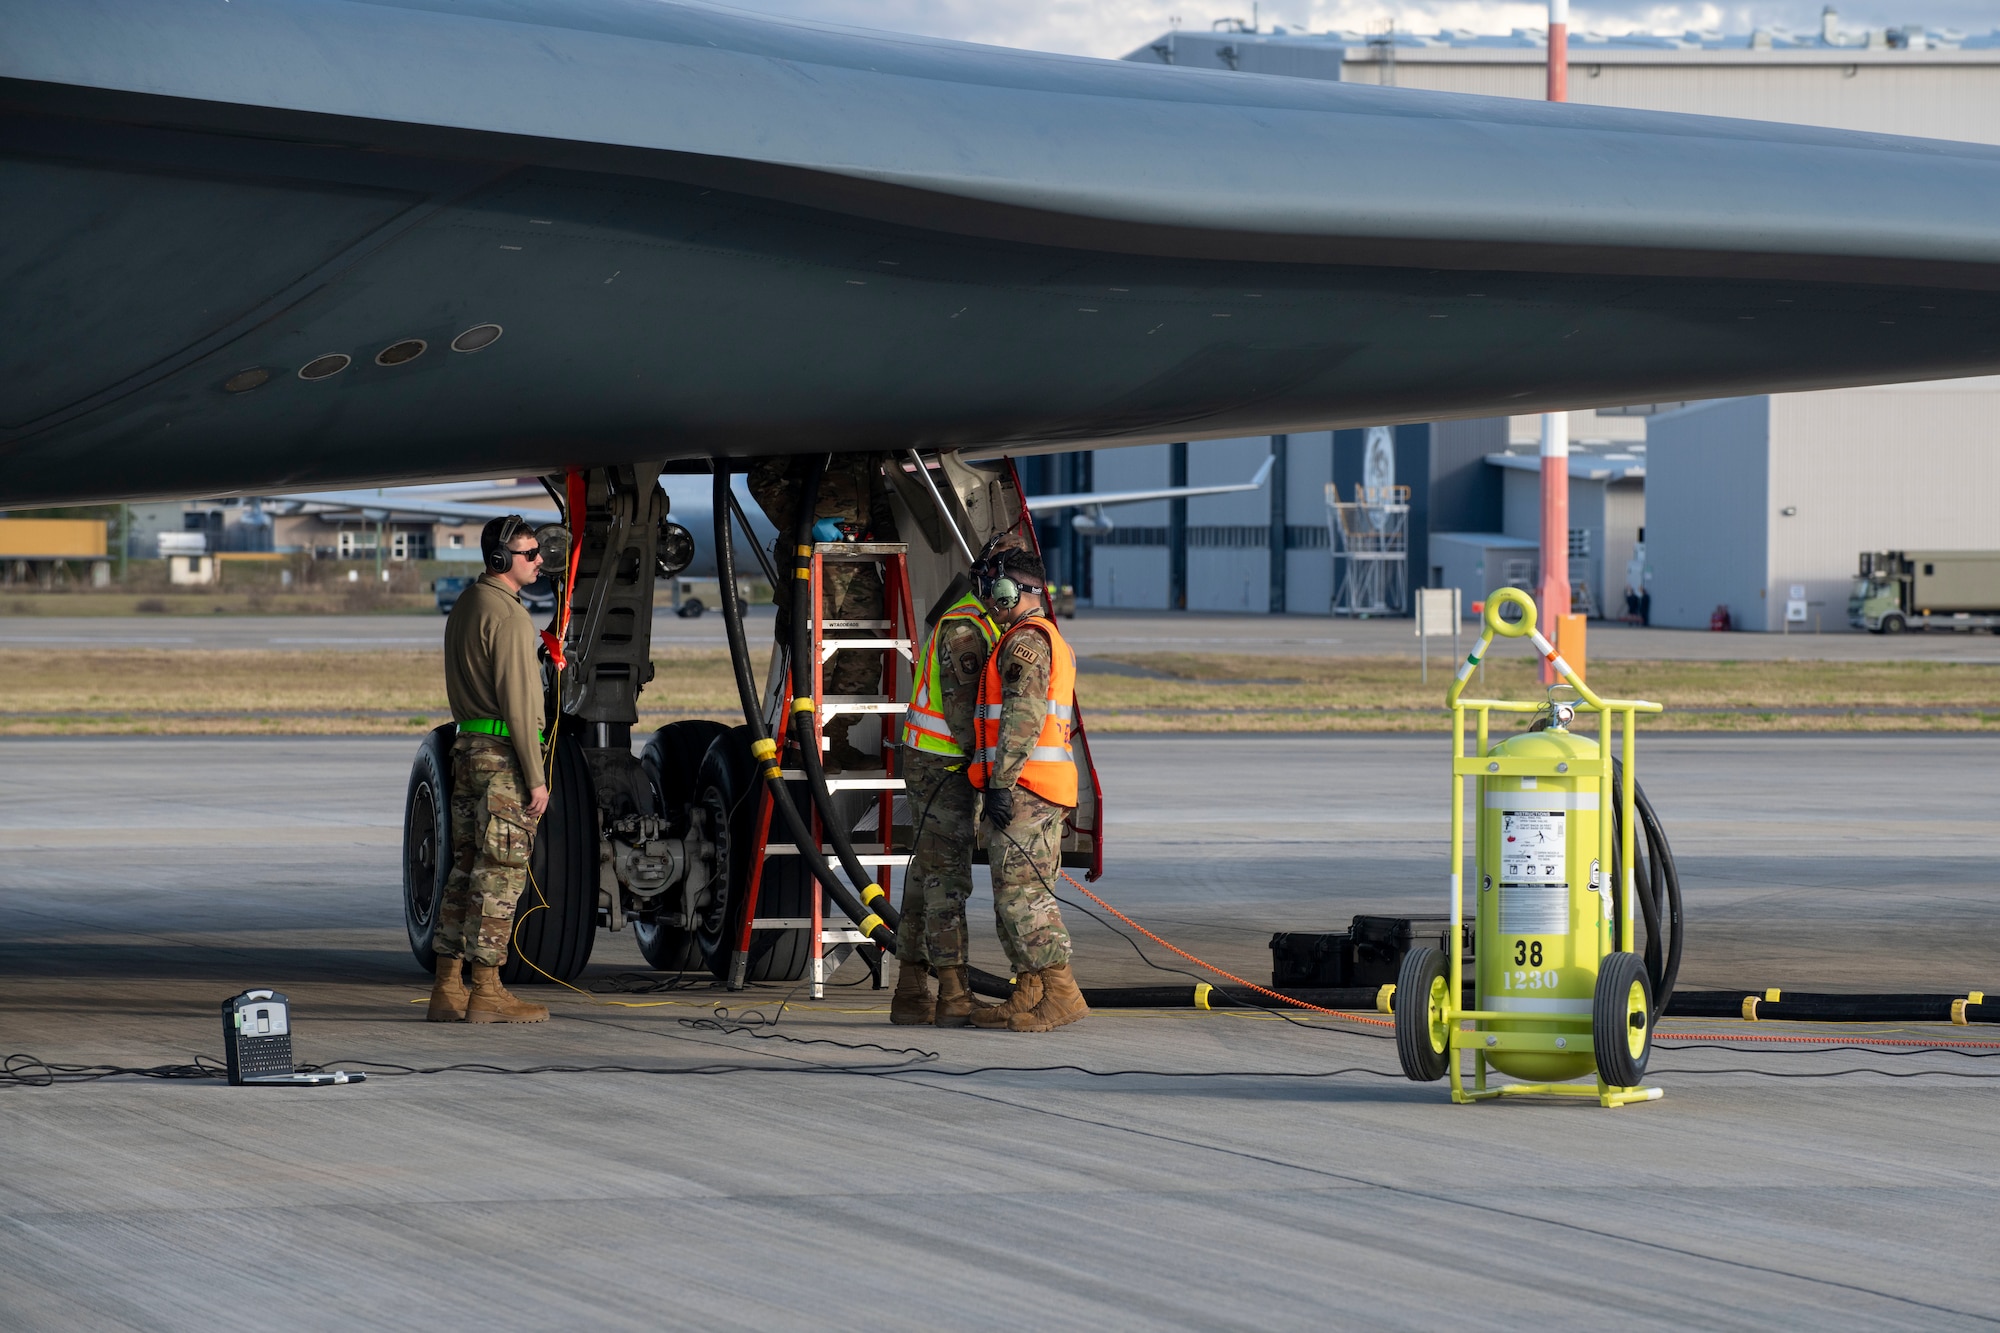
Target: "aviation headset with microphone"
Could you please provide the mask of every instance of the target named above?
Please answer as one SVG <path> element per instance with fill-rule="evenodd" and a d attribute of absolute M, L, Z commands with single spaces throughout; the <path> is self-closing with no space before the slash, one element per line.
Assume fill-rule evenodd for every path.
<path fill-rule="evenodd" d="M 527 528 L 526 520 L 518 514 L 509 514 L 503 519 L 493 548 L 486 553 L 486 567 L 493 573 L 505 573 L 512 565 L 514 553 L 508 548 L 511 540 Z"/>
<path fill-rule="evenodd" d="M 979 570 L 978 589 L 980 599 L 996 609 L 1009 610 L 1018 604 L 1023 594 L 1042 594 L 1046 589 L 1032 582 L 1029 576 L 1017 576 L 1016 572 L 1008 570 L 1000 559 L 993 558 L 984 563 Z"/>

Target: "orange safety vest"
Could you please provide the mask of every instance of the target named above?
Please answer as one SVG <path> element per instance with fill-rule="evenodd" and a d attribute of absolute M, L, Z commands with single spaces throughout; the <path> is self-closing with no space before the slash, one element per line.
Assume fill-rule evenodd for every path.
<path fill-rule="evenodd" d="M 966 757 L 953 735 L 942 711 L 938 680 L 940 639 L 949 622 L 965 619 L 977 628 L 989 653 L 998 632 L 977 597 L 968 592 L 941 615 L 926 644 L 919 674 L 914 684 L 903 729 L 903 744 L 908 747 L 943 756 L 962 759 Z"/>
<path fill-rule="evenodd" d="M 976 750 L 968 771 L 974 788 L 985 789 L 998 753 L 1003 706 L 1000 664 L 1009 639 L 1027 629 L 1046 634 L 1054 652 L 1041 730 L 1019 776 L 1019 784 L 1053 804 L 1073 808 L 1078 804 L 1078 776 L 1070 740 L 1075 720 L 1075 658 L 1051 620 L 1038 615 L 1026 617 L 1004 633 L 990 654 L 981 682 L 975 716 Z"/>

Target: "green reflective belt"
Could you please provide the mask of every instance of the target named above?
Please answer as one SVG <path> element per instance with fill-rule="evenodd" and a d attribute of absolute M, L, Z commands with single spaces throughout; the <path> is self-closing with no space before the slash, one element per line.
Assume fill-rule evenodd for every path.
<path fill-rule="evenodd" d="M 482 734 L 508 739 L 511 735 L 509 727 L 504 721 L 493 719 L 470 719 L 456 724 L 460 733 Z M 545 743 L 545 738 L 539 731 L 537 738 L 538 743 Z"/>

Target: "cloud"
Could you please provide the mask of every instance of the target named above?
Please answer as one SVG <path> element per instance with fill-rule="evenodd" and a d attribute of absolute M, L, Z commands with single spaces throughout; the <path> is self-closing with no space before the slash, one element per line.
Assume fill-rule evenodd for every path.
<path fill-rule="evenodd" d="M 765 13 L 877 29 L 1058 52 L 1107 57 L 1121 56 L 1166 31 L 1177 18 L 1183 27 L 1204 31 L 1220 17 L 1251 18 L 1252 0 L 1046 0 L 738 0 L 735 7 Z M 1399 29 L 1420 32 L 1459 29 L 1500 34 L 1517 27 L 1540 27 L 1546 21 L 1546 5 L 1534 3 L 1484 3 L 1474 0 L 1259 0 L 1257 14 L 1265 28 L 1278 23 L 1294 30 L 1379 30 L 1393 16 Z M 1818 30 L 1821 4 L 1814 0 L 1782 0 L 1776 3 L 1654 3 L 1647 0 L 1588 4 L 1573 0 L 1571 28 L 1616 34 L 1634 30 L 1676 33 L 1695 28 L 1744 34 L 1757 27 L 1777 26 L 1804 33 Z M 1911 24 L 1983 34 L 1995 29 L 1999 17 L 1990 0 L 1860 0 L 1839 5 L 1841 26 L 1849 31 Z"/>

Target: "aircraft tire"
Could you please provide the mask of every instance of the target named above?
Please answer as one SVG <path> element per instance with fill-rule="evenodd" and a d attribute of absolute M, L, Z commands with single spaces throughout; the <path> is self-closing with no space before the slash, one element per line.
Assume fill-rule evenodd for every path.
<path fill-rule="evenodd" d="M 683 719 L 659 728 L 645 746 L 640 759 L 654 798 L 656 813 L 667 819 L 674 834 L 687 829 L 696 780 L 708 747 L 730 730 L 726 725 L 706 719 Z M 635 921 L 635 940 L 647 962 L 656 970 L 679 973 L 702 969 L 706 964 L 694 930 Z"/>
<path fill-rule="evenodd" d="M 558 730 L 550 772 L 550 804 L 537 829 L 531 858 L 529 883 L 517 905 L 512 943 L 500 976 L 507 985 L 573 980 L 588 963 L 595 937 L 597 906 L 598 852 L 596 799 L 594 785 L 579 737 L 582 723 L 566 717 Z"/>
<path fill-rule="evenodd" d="M 724 890 L 696 924 L 696 939 L 710 972 L 719 980 L 728 980 L 749 882 L 751 849 L 756 829 L 758 772 L 749 752 L 749 727 L 737 725 L 709 746 L 698 770 L 692 803 L 715 830 L 719 877 Z M 746 982 L 790 982 L 802 976 L 811 949 L 807 930 L 757 930 L 751 935 Z M 811 912 L 807 888 L 800 878 L 811 879 L 802 857 L 768 858 L 757 910 L 760 916 L 804 917 Z"/>
<path fill-rule="evenodd" d="M 435 971 L 434 941 L 439 907 L 451 867 L 450 807 L 451 785 L 451 749 L 456 733 L 455 724 L 448 723 L 431 731 L 421 743 L 414 760 L 406 793 L 403 844 L 403 898 L 408 939 L 415 961 L 427 974 Z"/>

